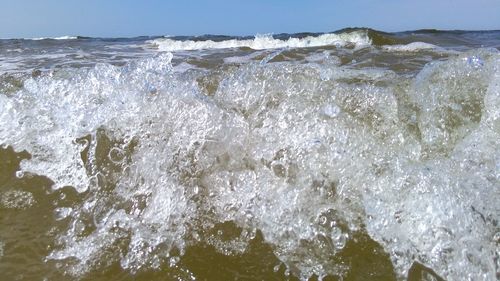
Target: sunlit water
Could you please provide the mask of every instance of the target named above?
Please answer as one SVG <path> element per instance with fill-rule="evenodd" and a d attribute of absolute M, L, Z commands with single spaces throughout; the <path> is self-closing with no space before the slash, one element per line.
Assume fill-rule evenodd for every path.
<path fill-rule="evenodd" d="M 103 39 L 76 37 L 34 40 L 20 39 L 0 40 L 0 260 L 0 271 L 6 280 L 444 280 L 498 280 L 500 271 L 500 32 L 443 32 L 431 30 L 389 34 L 370 30 L 346 30 L 329 34 L 261 35 L 254 37 L 143 37 L 128 39 Z"/>

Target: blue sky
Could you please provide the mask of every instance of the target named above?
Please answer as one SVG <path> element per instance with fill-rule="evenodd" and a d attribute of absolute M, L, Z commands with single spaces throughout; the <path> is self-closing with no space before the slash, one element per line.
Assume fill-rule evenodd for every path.
<path fill-rule="evenodd" d="M 477 30 L 482 29 L 500 29 L 500 0 L 333 0 L 246 0 L 213 0 L 209 1 L 193 0 L 163 1 L 155 0 L 0 0 L 0 38 L 49 37 L 53 36 L 74 35 L 101 37 L 129 37 L 143 35 L 192 35 L 209 34 L 250 35 L 262 33 L 300 32 L 304 31 L 319 32 L 333 31 L 346 27 L 368 27 L 388 31 L 398 31 L 420 29 L 424 28 Z"/>

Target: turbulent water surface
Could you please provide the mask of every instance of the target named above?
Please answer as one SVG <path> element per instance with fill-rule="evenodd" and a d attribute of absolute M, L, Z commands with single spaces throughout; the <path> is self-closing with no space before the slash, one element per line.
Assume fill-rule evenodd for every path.
<path fill-rule="evenodd" d="M 196 37 L 146 37 L 119 39 L 74 37 L 0 40 L 0 273 L 5 280 L 438 280 L 498 280 L 500 273 L 500 31 L 473 32 L 425 30 L 397 33 L 386 33 L 363 29 L 347 29 L 332 33 L 261 35 L 253 37 L 206 36 Z"/>

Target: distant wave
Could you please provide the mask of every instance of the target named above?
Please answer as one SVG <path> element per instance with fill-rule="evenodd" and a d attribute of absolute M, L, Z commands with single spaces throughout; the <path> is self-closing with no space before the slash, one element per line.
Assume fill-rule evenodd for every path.
<path fill-rule="evenodd" d="M 43 41 L 57 40 L 63 42 L 67 40 L 83 40 L 119 42 L 125 42 L 137 41 L 144 44 L 149 48 L 153 47 L 161 51 L 181 51 L 240 48 L 247 48 L 258 50 L 281 48 L 303 48 L 328 46 L 357 48 L 367 46 L 383 47 L 385 50 L 409 52 L 425 49 L 437 49 L 430 46 L 432 45 L 443 48 L 458 48 L 462 47 L 475 48 L 487 46 L 500 49 L 499 30 L 470 31 L 458 30 L 418 30 L 398 32 L 386 32 L 368 28 L 347 28 L 325 33 L 304 33 L 245 36 L 212 35 L 192 36 L 144 36 L 125 38 L 116 38 L 73 36 L 27 38 L 4 38 L 0 40 L 26 40 Z M 394 48 L 385 48 L 385 46 L 399 46 Z"/>
<path fill-rule="evenodd" d="M 441 50 L 440 48 L 453 48 L 458 46 L 479 47 L 486 43 L 491 47 L 500 47 L 499 41 L 493 38 L 498 35 L 500 31 L 463 31 L 419 30 L 390 33 L 367 28 L 347 28 L 329 33 L 304 33 L 269 35 L 257 35 L 253 37 L 236 37 L 216 35 L 207 35 L 199 37 L 183 36 L 162 37 L 147 41 L 147 44 L 151 45 L 161 51 L 185 51 L 215 49 L 246 48 L 257 50 L 284 48 L 302 48 L 328 46 L 345 47 L 352 47 L 357 48 L 367 46 L 383 47 L 386 51 L 413 52 L 426 49 L 431 50 Z"/>
<path fill-rule="evenodd" d="M 24 40 L 33 40 L 37 41 L 44 40 L 74 40 L 80 38 L 76 36 L 61 36 L 59 37 L 48 37 L 30 38 L 24 38 Z"/>
<path fill-rule="evenodd" d="M 219 41 L 207 40 L 200 41 L 188 40 L 177 40 L 170 38 L 161 38 L 148 41 L 148 42 L 162 51 L 184 51 L 208 49 L 248 48 L 256 50 L 283 48 L 301 48 L 327 46 L 346 46 L 351 45 L 355 47 L 367 46 L 371 44 L 371 40 L 366 32 L 361 30 L 343 33 L 329 33 L 316 36 L 308 36 L 301 38 L 297 38 L 279 39 L 275 38 L 271 35 L 257 35 L 252 39 L 231 39 Z"/>

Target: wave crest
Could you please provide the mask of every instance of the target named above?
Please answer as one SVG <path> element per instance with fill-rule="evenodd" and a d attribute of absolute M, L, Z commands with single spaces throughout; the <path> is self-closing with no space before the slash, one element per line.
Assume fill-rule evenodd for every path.
<path fill-rule="evenodd" d="M 371 40 L 366 32 L 360 30 L 358 31 L 337 34 L 335 33 L 329 33 L 316 36 L 308 36 L 301 38 L 291 38 L 284 40 L 275 38 L 271 35 L 256 35 L 254 39 L 234 39 L 219 41 L 208 40 L 200 41 L 188 40 L 184 41 L 167 38 L 162 38 L 149 41 L 149 43 L 156 47 L 160 50 L 169 52 L 178 51 L 186 51 L 208 49 L 248 48 L 256 50 L 283 48 L 302 48 L 328 46 L 336 46 L 343 47 L 348 46 L 359 47 L 366 46 L 371 44 Z"/>

